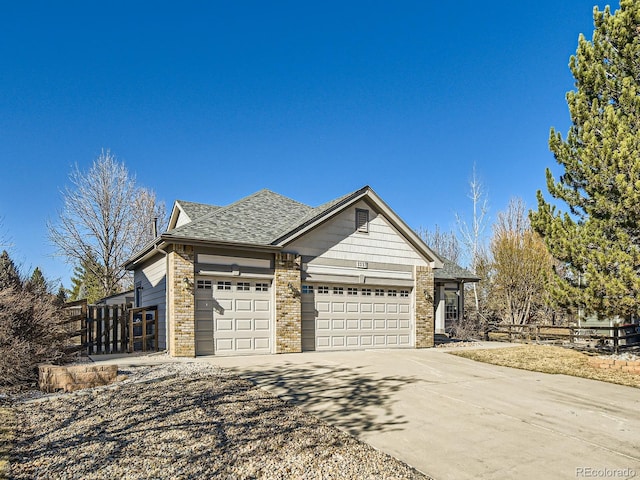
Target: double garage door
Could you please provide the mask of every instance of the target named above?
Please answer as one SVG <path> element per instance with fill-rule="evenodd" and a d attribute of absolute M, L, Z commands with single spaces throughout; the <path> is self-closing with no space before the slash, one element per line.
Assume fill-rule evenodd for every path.
<path fill-rule="evenodd" d="M 213 279 L 197 278 L 196 282 L 195 297 L 195 334 L 197 355 L 272 354 L 271 302 L 271 284 L 269 280 L 242 280 L 230 278 Z"/>
<path fill-rule="evenodd" d="M 371 287 L 312 284 L 307 284 L 302 287 L 302 348 L 306 351 L 347 350 L 354 349 L 411 347 L 413 343 L 411 304 L 411 290 L 405 287 Z"/>

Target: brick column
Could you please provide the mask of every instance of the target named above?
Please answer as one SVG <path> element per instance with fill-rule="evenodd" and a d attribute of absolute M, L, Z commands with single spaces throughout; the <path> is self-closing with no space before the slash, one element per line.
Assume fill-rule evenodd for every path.
<path fill-rule="evenodd" d="M 415 328 L 416 348 L 425 348 L 434 346 L 434 296 L 435 294 L 433 269 L 429 266 L 417 266 L 415 273 Z"/>
<path fill-rule="evenodd" d="M 170 354 L 175 357 L 195 357 L 195 315 L 194 284 L 195 276 L 193 247 L 189 246 L 175 245 L 169 253 L 169 265 L 167 283 L 169 291 L 169 344 Z"/>
<path fill-rule="evenodd" d="M 296 353 L 302 351 L 301 344 L 302 331 L 301 326 L 301 260 L 299 256 L 289 253 L 276 253 L 275 260 L 274 286 L 275 290 L 276 347 L 276 353 Z"/>

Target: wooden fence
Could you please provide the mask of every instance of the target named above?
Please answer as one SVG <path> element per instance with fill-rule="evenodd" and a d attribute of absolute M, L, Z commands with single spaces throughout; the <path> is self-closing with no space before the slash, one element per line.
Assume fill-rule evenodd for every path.
<path fill-rule="evenodd" d="M 77 322 L 77 330 L 70 348 L 88 355 L 95 354 L 130 353 L 136 351 L 158 351 L 158 311 L 157 306 L 152 306 L 140 308 L 131 308 L 126 305 L 88 305 L 85 299 L 77 302 L 66 303 L 65 308 L 69 321 Z"/>
<path fill-rule="evenodd" d="M 606 349 L 612 349 L 616 354 L 622 349 L 632 347 L 640 347 L 640 325 L 619 325 L 603 327 L 554 326 L 530 324 L 524 325 L 500 324 L 490 324 L 485 331 L 485 339 L 504 340 L 511 342 L 520 341 L 542 343 L 567 343 L 579 346 Z"/>

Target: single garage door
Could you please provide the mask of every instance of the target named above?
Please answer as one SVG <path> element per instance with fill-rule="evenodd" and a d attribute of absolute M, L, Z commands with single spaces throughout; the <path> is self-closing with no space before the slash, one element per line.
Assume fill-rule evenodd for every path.
<path fill-rule="evenodd" d="M 267 354 L 272 352 L 271 307 L 271 283 L 267 280 L 212 279 L 196 278 L 195 335 L 197 355 Z"/>
<path fill-rule="evenodd" d="M 413 346 L 411 304 L 411 290 L 405 287 L 371 287 L 312 284 L 302 286 L 302 350 L 337 350 L 408 347 Z"/>

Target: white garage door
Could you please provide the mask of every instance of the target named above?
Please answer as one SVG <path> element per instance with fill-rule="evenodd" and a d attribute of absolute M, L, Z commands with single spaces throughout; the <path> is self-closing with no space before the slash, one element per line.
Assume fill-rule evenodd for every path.
<path fill-rule="evenodd" d="M 302 334 L 303 350 L 337 350 L 408 347 L 413 345 L 412 333 L 411 296 L 410 288 L 402 287 L 373 287 L 324 285 L 307 284 L 302 287 Z"/>
<path fill-rule="evenodd" d="M 196 283 L 195 327 L 196 355 L 270 354 L 272 350 L 271 311 L 271 283 L 267 280 L 211 279 L 197 278 Z"/>

